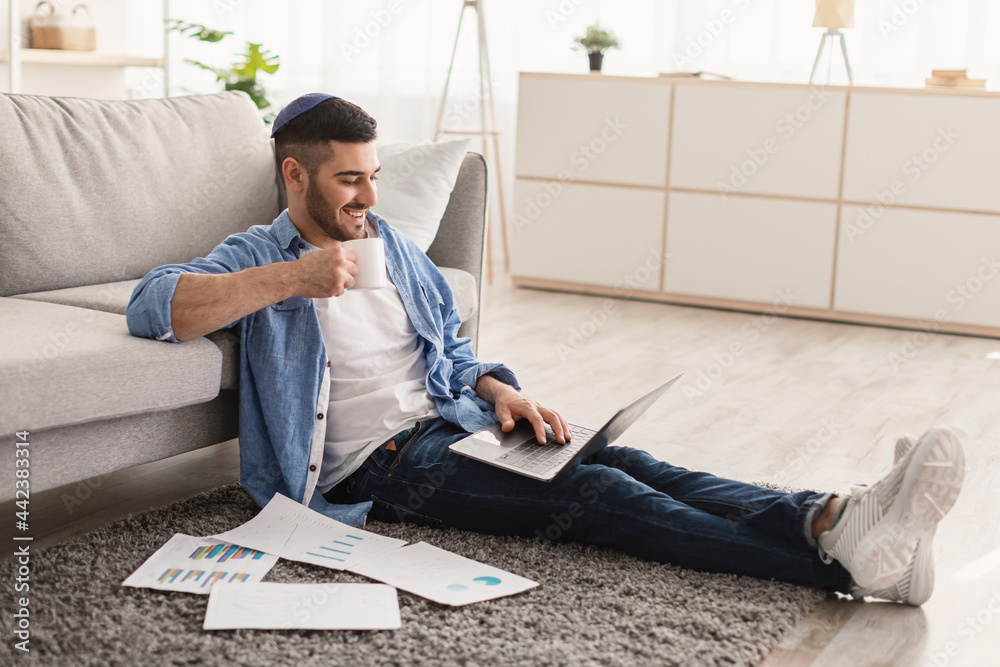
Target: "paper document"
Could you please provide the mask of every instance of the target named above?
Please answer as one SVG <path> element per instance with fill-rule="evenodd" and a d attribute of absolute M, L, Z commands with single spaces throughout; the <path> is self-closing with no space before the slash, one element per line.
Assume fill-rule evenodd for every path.
<path fill-rule="evenodd" d="M 239 543 L 286 559 L 318 565 L 332 569 L 342 570 L 355 563 L 364 561 L 387 550 L 392 550 L 404 545 L 405 541 L 381 536 L 352 527 L 325 516 L 280 494 L 276 494 L 269 503 L 252 519 L 239 527 L 211 537 L 215 539 Z"/>
<path fill-rule="evenodd" d="M 213 587 L 207 606 L 203 629 L 210 630 L 250 628 L 255 629 L 326 629 L 361 630 L 398 629 L 401 623 L 397 592 L 393 587 L 381 584 L 345 583 L 280 583 L 268 582 L 241 586 L 220 585 Z"/>
<path fill-rule="evenodd" d="M 260 581 L 277 562 L 277 556 L 234 544 L 220 543 L 215 540 L 181 534 L 175 534 L 124 581 L 122 585 L 201 594 L 208 594 L 215 583 L 221 582 L 245 585 Z"/>
<path fill-rule="evenodd" d="M 349 567 L 349 571 L 381 581 L 414 594 L 445 605 L 460 606 L 515 594 L 538 586 L 537 582 L 461 556 L 426 543 L 422 542 L 393 550 Z"/>

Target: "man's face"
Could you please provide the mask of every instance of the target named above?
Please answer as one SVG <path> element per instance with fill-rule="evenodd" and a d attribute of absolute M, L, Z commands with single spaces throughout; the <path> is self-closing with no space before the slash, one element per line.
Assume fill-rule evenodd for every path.
<path fill-rule="evenodd" d="M 369 208 L 377 203 L 376 175 L 380 168 L 374 143 L 346 143 L 331 141 L 332 155 L 325 160 L 309 178 L 305 196 L 306 210 L 321 231 L 333 239 L 343 241 L 365 237 L 365 217 Z"/>

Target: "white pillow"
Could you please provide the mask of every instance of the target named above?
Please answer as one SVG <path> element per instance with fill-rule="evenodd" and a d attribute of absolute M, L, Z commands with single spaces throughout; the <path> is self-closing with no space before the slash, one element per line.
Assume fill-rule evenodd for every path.
<path fill-rule="evenodd" d="M 459 170 L 465 157 L 470 138 L 460 140 L 416 145 L 410 144 L 393 144 L 376 147 L 381 167 L 378 183 L 378 203 L 372 210 L 409 237 L 425 252 L 434 240 L 456 182 Z"/>

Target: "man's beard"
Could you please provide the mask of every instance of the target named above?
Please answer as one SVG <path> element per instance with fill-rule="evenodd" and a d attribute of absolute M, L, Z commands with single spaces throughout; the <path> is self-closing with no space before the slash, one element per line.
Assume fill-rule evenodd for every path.
<path fill-rule="evenodd" d="M 364 228 L 358 232 L 353 229 L 347 229 L 339 222 L 339 211 L 333 208 L 312 181 L 309 181 L 305 195 L 305 203 L 307 212 L 320 229 L 330 237 L 341 242 L 357 238 L 364 238 L 365 234 Z"/>

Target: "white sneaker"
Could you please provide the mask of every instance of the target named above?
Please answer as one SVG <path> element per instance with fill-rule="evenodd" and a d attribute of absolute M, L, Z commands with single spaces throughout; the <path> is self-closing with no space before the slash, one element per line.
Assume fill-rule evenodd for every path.
<path fill-rule="evenodd" d="M 886 588 L 877 589 L 871 588 L 852 587 L 850 594 L 855 599 L 870 597 L 891 601 L 904 603 L 914 606 L 920 606 L 929 599 L 933 590 L 934 582 L 933 556 L 931 546 L 932 542 L 931 537 L 926 535 L 920 539 L 915 553 L 903 574 L 896 582 Z"/>
<path fill-rule="evenodd" d="M 895 445 L 893 465 L 897 465 L 901 460 L 915 445 L 917 441 L 916 435 L 906 434 L 904 436 L 898 439 Z"/>
<path fill-rule="evenodd" d="M 932 546 L 936 525 L 933 529 L 919 537 L 914 555 L 900 579 L 886 589 L 866 589 L 853 586 L 850 592 L 854 600 L 868 597 L 920 606 L 929 599 L 933 590 L 935 581 Z M 894 454 L 894 466 L 916 445 L 916 437 L 909 435 L 905 435 L 897 441 Z"/>
<path fill-rule="evenodd" d="M 909 571 L 911 579 L 917 569 L 914 556 L 920 539 L 934 529 L 938 521 L 951 509 L 959 494 L 964 471 L 964 454 L 955 432 L 945 428 L 932 428 L 915 445 L 903 454 L 901 459 L 885 477 L 871 487 L 854 487 L 841 518 L 832 529 L 819 536 L 820 555 L 825 562 L 839 561 L 851 574 L 859 590 L 885 591 L 894 586 L 901 586 Z M 913 595 L 907 590 L 904 599 Z M 921 562 L 931 562 L 926 556 Z"/>

